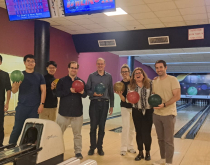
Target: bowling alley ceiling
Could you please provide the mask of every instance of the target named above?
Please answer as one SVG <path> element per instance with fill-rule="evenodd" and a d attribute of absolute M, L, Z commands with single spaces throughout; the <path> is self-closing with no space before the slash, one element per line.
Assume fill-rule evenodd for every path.
<path fill-rule="evenodd" d="M 210 73 L 210 47 L 203 47 L 201 48 L 193 48 L 173 49 L 160 49 L 146 50 L 126 51 L 122 51 L 110 52 L 117 55 L 118 55 L 122 57 L 125 57 L 130 55 L 135 56 L 135 59 L 140 62 L 144 64 L 149 66 L 155 70 L 155 69 L 154 65 L 156 61 L 161 59 L 166 61 L 168 66 L 167 72 L 170 73 Z"/>
<path fill-rule="evenodd" d="M 89 15 L 73 16 L 56 18 L 44 19 L 44 20 L 49 22 L 52 26 L 56 28 L 71 34 L 82 34 L 99 33 L 108 32 L 123 31 L 145 29 L 149 29 L 169 27 L 186 26 L 190 25 L 209 24 L 210 22 L 210 0 L 116 0 L 116 6 L 121 8 L 128 13 L 127 15 L 113 16 L 106 16 L 104 13 Z M 0 7 L 5 8 L 5 4 L 4 0 L 0 0 Z"/>

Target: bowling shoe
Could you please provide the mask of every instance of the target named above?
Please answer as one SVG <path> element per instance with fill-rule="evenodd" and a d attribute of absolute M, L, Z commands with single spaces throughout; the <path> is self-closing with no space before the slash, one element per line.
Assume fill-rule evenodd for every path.
<path fill-rule="evenodd" d="M 102 155 L 103 157 L 104 153 L 103 149 L 98 149 L 98 153 L 101 157 Z"/>
<path fill-rule="evenodd" d="M 88 152 L 88 155 L 93 155 L 94 153 L 94 149 L 90 149 Z"/>
<path fill-rule="evenodd" d="M 83 157 L 81 153 L 77 153 L 76 155 L 75 153 L 75 157 L 79 159 L 83 159 Z"/>
<path fill-rule="evenodd" d="M 132 153 L 136 153 L 137 152 L 133 149 L 129 149 L 128 152 Z"/>
<path fill-rule="evenodd" d="M 143 152 L 141 150 L 137 156 L 136 155 L 135 161 L 139 161 L 143 158 L 144 158 Z"/>
<path fill-rule="evenodd" d="M 120 154 L 121 156 L 125 156 L 126 155 L 126 151 L 121 151 Z"/>
<path fill-rule="evenodd" d="M 150 152 L 146 152 L 145 159 L 147 161 L 151 160 Z"/>

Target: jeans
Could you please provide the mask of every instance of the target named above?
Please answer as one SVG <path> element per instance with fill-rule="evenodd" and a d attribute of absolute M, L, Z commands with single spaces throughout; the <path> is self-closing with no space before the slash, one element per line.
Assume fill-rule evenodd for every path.
<path fill-rule="evenodd" d="M 101 99 L 103 100 L 97 99 L 93 100 L 91 100 L 90 107 L 89 107 L 90 125 L 90 141 L 91 145 L 90 148 L 93 149 L 102 149 L 104 135 L 105 135 L 104 129 L 105 131 L 105 125 L 107 117 L 109 106 L 109 101 L 107 100 Z M 99 126 L 98 135 L 98 140 L 96 140 L 96 134 L 97 126 Z"/>

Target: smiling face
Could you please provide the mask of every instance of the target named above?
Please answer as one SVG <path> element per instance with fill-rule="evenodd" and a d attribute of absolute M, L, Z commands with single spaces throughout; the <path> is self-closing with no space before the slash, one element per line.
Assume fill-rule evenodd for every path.
<path fill-rule="evenodd" d="M 96 67 L 97 65 L 97 69 L 100 73 L 101 72 L 105 70 L 105 61 L 101 59 L 99 59 L 98 61 L 97 59 Z"/>
<path fill-rule="evenodd" d="M 156 73 L 160 76 L 164 76 L 166 74 L 167 66 L 165 68 L 163 63 L 158 63 L 155 65 Z"/>
<path fill-rule="evenodd" d="M 137 69 L 134 73 L 134 78 L 136 81 L 137 82 L 142 82 L 144 78 L 143 72 L 142 71 L 138 69 L 138 71 Z"/>
<path fill-rule="evenodd" d="M 129 68 L 122 68 L 121 70 L 121 74 L 123 79 L 127 79 L 130 75 L 130 73 L 128 69 Z"/>

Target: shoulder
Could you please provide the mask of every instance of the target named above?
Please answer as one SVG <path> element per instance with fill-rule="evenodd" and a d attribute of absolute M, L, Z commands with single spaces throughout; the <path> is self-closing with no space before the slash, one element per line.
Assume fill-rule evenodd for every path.
<path fill-rule="evenodd" d="M 179 80 L 175 77 L 170 75 L 168 75 L 168 79 L 171 81 L 177 81 Z"/>
<path fill-rule="evenodd" d="M 58 80 L 61 81 L 59 80 L 64 81 L 69 77 L 67 76 L 63 77 Z"/>
<path fill-rule="evenodd" d="M 78 79 L 79 80 L 83 82 L 85 85 L 85 83 L 81 78 L 77 77 Z"/>
<path fill-rule="evenodd" d="M 9 76 L 10 75 L 6 72 L 2 70 L 1 69 L 0 74 L 1 74 L 5 76 Z"/>

